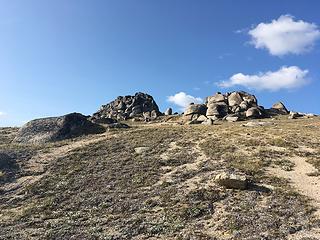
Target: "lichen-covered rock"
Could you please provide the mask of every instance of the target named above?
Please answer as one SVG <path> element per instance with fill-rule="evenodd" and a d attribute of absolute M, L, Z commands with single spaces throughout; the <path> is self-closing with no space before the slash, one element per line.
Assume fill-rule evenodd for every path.
<path fill-rule="evenodd" d="M 87 117 L 79 113 L 73 113 L 58 117 L 53 117 L 38 119 L 33 120 L 25 124 L 19 131 L 14 141 L 21 143 L 40 143 L 57 141 L 77 137 L 83 135 L 92 134 L 96 134 L 104 132 L 105 128 L 88 120 Z"/>
<path fill-rule="evenodd" d="M 133 96 L 120 96 L 113 101 L 107 104 L 102 106 L 99 111 L 93 114 L 92 119 L 111 118 L 121 120 L 131 119 L 135 118 L 139 118 L 147 120 L 152 120 L 156 118 L 161 115 L 158 106 L 152 96 L 144 93 L 137 93 Z"/>

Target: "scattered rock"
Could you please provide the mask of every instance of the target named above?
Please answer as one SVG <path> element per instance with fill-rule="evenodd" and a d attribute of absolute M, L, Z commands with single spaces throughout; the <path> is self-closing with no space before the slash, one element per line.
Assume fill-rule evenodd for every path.
<path fill-rule="evenodd" d="M 165 112 L 166 117 L 167 116 L 172 115 L 172 111 L 173 113 L 172 108 L 168 108 Z"/>
<path fill-rule="evenodd" d="M 248 127 L 254 127 L 265 126 L 269 126 L 276 125 L 272 122 L 255 122 L 251 121 L 253 122 L 249 122 L 243 125 L 243 126 Z"/>
<path fill-rule="evenodd" d="M 82 135 L 103 133 L 105 130 L 105 128 L 88 120 L 87 121 L 87 117 L 79 113 L 73 113 L 58 117 L 52 117 L 33 120 L 25 124 L 19 131 L 14 141 L 21 143 L 41 143 L 57 141 L 77 137 Z"/>
<path fill-rule="evenodd" d="M 222 172 L 224 173 L 219 174 L 215 177 L 215 181 L 220 185 L 227 188 L 244 190 L 248 188 L 248 182 L 249 182 L 246 176 L 232 173 Z"/>
<path fill-rule="evenodd" d="M 137 154 L 143 154 L 147 152 L 147 150 L 148 152 L 150 148 L 148 147 L 138 147 L 134 149 Z"/>
<path fill-rule="evenodd" d="M 295 119 L 301 117 L 303 117 L 303 114 L 299 114 L 301 113 L 291 111 L 288 117 L 288 119 Z"/>
<path fill-rule="evenodd" d="M 144 93 L 137 93 L 133 96 L 120 96 L 115 100 L 107 104 L 102 106 L 99 111 L 93 114 L 92 119 L 111 118 L 113 119 L 124 120 L 131 118 L 143 119 L 147 121 L 156 119 L 161 114 L 157 105 L 152 96 Z"/>
<path fill-rule="evenodd" d="M 239 116 L 228 116 L 224 119 L 229 122 L 234 122 L 239 121 Z"/>

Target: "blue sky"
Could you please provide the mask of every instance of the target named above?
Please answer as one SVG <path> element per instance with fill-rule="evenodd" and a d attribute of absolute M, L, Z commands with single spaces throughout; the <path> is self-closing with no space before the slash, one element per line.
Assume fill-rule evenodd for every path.
<path fill-rule="evenodd" d="M 0 0 L 0 126 L 20 125 L 29 120 L 40 117 L 60 115 L 75 111 L 90 115 L 102 105 L 121 95 L 133 94 L 138 91 L 150 93 L 163 111 L 170 105 L 176 110 L 182 107 L 167 100 L 181 92 L 185 93 L 184 97 L 204 98 L 218 91 L 246 90 L 255 94 L 263 106 L 268 107 L 278 100 L 282 100 L 291 110 L 320 113 L 320 48 L 319 35 L 320 17 L 319 13 L 320 2 L 316 0 L 303 1 L 275 0 L 262 1 L 240 0 L 236 1 L 224 0 L 89 0 Z M 281 28 L 282 33 L 277 32 L 277 27 L 282 24 L 286 27 Z"/>

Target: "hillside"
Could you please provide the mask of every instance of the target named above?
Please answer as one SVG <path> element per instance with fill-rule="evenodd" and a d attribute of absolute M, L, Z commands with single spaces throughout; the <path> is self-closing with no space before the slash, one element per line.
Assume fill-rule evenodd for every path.
<path fill-rule="evenodd" d="M 0 239 L 319 239 L 320 220 L 318 207 L 320 206 L 319 187 L 320 154 L 320 118 L 291 120 L 279 116 L 276 120 L 264 120 L 271 123 L 263 126 L 249 127 L 242 126 L 247 122 L 229 123 L 225 121 L 213 126 L 198 125 L 181 125 L 171 122 L 147 124 L 130 122 L 131 129 L 113 129 L 101 134 L 75 138 L 54 143 L 34 144 L 23 144 L 11 143 L 18 129 L 12 128 L 1 128 L 0 133 L 0 151 L 10 157 L 11 164 L 1 169 L 0 202 Z M 226 170 L 245 174 L 250 178 L 251 184 L 248 190 L 227 189 L 217 184 L 214 179 L 216 175 Z"/>

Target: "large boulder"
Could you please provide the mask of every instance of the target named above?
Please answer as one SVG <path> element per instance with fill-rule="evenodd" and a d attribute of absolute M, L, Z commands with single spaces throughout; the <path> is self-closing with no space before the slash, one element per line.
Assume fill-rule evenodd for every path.
<path fill-rule="evenodd" d="M 231 93 L 228 97 L 228 105 L 231 107 L 236 106 L 237 104 L 237 106 L 241 104 L 243 100 L 239 92 L 235 92 Z"/>
<path fill-rule="evenodd" d="M 111 118 L 120 120 L 135 119 L 141 118 L 147 120 L 152 120 L 156 118 L 161 115 L 158 106 L 154 100 L 153 97 L 147 94 L 138 92 L 133 96 L 120 96 L 113 101 L 107 104 L 102 106 L 99 111 L 93 114 L 92 119 Z"/>
<path fill-rule="evenodd" d="M 213 96 L 211 96 L 207 97 L 207 103 L 209 104 L 211 103 L 224 102 L 226 101 L 226 97 L 222 94 L 219 92 L 217 93 Z"/>
<path fill-rule="evenodd" d="M 259 107 L 253 107 L 249 108 L 246 112 L 246 117 L 249 118 L 259 118 L 263 117 L 263 109 Z"/>
<path fill-rule="evenodd" d="M 279 114 L 289 114 L 289 112 L 285 106 L 282 102 L 278 102 L 274 104 L 273 105 L 271 109 L 274 110 Z"/>
<path fill-rule="evenodd" d="M 217 102 L 215 103 L 208 103 L 207 107 L 206 116 L 218 116 L 216 117 L 221 118 L 227 115 L 229 110 L 228 105 L 224 102 Z"/>
<path fill-rule="evenodd" d="M 51 117 L 33 120 L 25 124 L 19 131 L 14 141 L 21 143 L 37 143 L 52 142 L 67 139 L 89 134 L 96 134 L 104 132 L 105 128 L 88 120 L 87 117 L 79 113 L 73 113 L 58 117 Z"/>
<path fill-rule="evenodd" d="M 201 115 L 205 115 L 206 113 L 207 108 L 205 104 L 193 104 L 193 103 L 189 105 L 186 109 L 184 113 L 185 116 L 190 115 L 195 115 L 193 114 Z"/>

